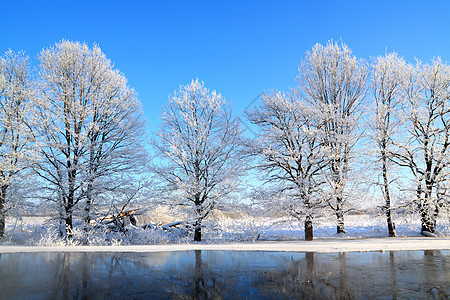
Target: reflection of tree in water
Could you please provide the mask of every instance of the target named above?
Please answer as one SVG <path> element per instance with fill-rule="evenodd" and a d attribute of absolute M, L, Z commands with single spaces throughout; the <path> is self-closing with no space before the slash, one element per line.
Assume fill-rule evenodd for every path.
<path fill-rule="evenodd" d="M 70 255 L 69 251 L 64 253 L 56 253 L 56 257 L 54 265 L 55 266 L 54 275 L 54 280 L 55 286 L 60 287 L 60 289 L 54 289 L 56 288 L 51 289 L 52 298 L 58 298 L 69 299 L 69 285 L 70 267 L 69 262 L 70 264 Z"/>
<path fill-rule="evenodd" d="M 81 298 L 84 299 L 88 299 L 89 294 L 88 290 L 90 287 L 90 280 L 88 262 L 89 256 L 88 258 L 88 253 L 83 253 L 82 256 L 82 260 L 83 262 L 81 267 L 82 269 L 81 273 L 82 279 Z"/>
<path fill-rule="evenodd" d="M 111 277 L 114 273 L 118 273 L 123 276 L 127 276 L 127 272 L 125 270 L 122 265 L 122 262 L 124 258 L 120 255 L 112 255 L 106 262 L 105 264 L 108 271 L 108 277 Z"/>
<path fill-rule="evenodd" d="M 335 288 L 336 296 L 337 294 L 339 299 L 351 299 L 352 297 L 352 289 L 354 292 L 354 288 L 349 287 L 348 280 L 347 268 L 346 263 L 346 253 L 344 252 L 340 252 L 339 255 L 339 266 L 340 270 L 339 275 L 339 286 L 337 287 L 333 287 Z"/>
<path fill-rule="evenodd" d="M 395 256 L 395 252 L 391 251 L 390 250 L 389 256 L 390 260 L 390 264 L 391 282 L 391 291 L 393 291 L 392 298 L 395 300 L 397 299 L 397 277 L 396 273 Z"/>
<path fill-rule="evenodd" d="M 424 275 L 428 282 L 428 286 L 434 286 L 431 288 L 429 288 L 427 292 L 434 298 L 441 299 L 449 299 L 449 294 L 445 291 L 445 287 L 437 283 L 443 280 L 448 282 L 448 274 L 443 274 L 437 271 L 438 269 L 437 265 L 448 265 L 447 257 L 442 255 L 440 251 L 434 250 L 424 250 Z M 444 278 L 439 278 L 443 276 Z"/>
<path fill-rule="evenodd" d="M 256 288 L 260 289 L 263 295 L 270 298 L 275 297 L 292 297 L 310 299 L 342 299 L 351 298 L 351 289 L 347 283 L 347 278 L 345 266 L 345 253 L 339 254 L 339 266 L 328 265 L 327 270 L 323 272 L 318 268 L 315 267 L 315 254 L 312 252 L 307 252 L 303 258 L 297 259 L 290 257 L 290 261 L 285 261 L 286 265 L 286 269 L 274 270 L 268 271 L 261 275 L 255 283 Z M 339 280 L 330 280 L 329 276 L 336 277 L 337 269 L 339 269 Z"/>
<path fill-rule="evenodd" d="M 169 293 L 170 291 L 171 298 L 182 299 L 224 299 L 224 294 L 230 287 L 219 280 L 217 282 L 215 276 L 220 275 L 215 273 L 208 269 L 208 265 L 202 259 L 202 250 L 194 250 L 195 260 L 192 268 L 185 269 L 183 273 L 184 277 L 176 279 L 172 277 L 169 279 L 163 282 L 164 287 Z"/>
<path fill-rule="evenodd" d="M 449 267 L 448 255 L 437 251 L 374 253 L 339 253 L 331 254 L 215 251 L 191 251 L 167 254 L 149 253 L 144 254 L 130 253 L 44 253 L 4 255 L 0 258 L 0 290 L 8 287 L 2 296 L 15 295 L 19 292 L 23 293 L 23 299 L 31 297 L 65 299 L 100 298 L 104 299 L 119 298 L 153 298 L 203 299 L 240 298 L 266 298 L 271 299 L 290 298 L 327 299 L 365 298 L 434 298 L 449 299 L 448 272 Z M 28 290 L 32 289 L 33 295 L 22 288 L 23 283 L 27 284 Z M 9 282 L 9 278 L 21 278 Z"/>
<path fill-rule="evenodd" d="M 53 267 L 53 271 L 49 271 L 53 274 L 53 283 L 48 290 L 50 298 L 71 299 L 86 299 L 90 296 L 95 295 L 99 296 L 108 294 L 108 289 L 112 287 L 116 289 L 121 287 L 116 285 L 117 281 L 111 280 L 114 273 L 116 277 L 127 278 L 128 274 L 122 265 L 123 261 L 121 255 L 105 255 L 102 253 L 74 253 L 66 252 L 64 253 L 51 253 L 48 257 L 51 267 Z"/>
<path fill-rule="evenodd" d="M 448 282 L 448 267 L 447 257 L 437 254 L 440 251 L 428 252 L 422 256 L 418 254 L 413 261 L 407 260 L 401 273 L 397 274 L 399 267 L 395 260 L 399 260 L 404 264 L 405 257 L 396 257 L 394 252 L 386 253 L 348 253 L 322 254 L 306 253 L 304 257 L 293 256 L 280 265 L 280 269 L 273 269 L 262 274 L 255 274 L 254 284 L 256 289 L 260 290 L 263 295 L 269 298 L 287 298 L 291 297 L 314 299 L 386 298 L 429 298 L 448 299 L 448 288 L 441 283 Z"/>
<path fill-rule="evenodd" d="M 210 278 L 204 275 L 203 270 L 203 266 L 202 255 L 201 250 L 195 250 L 195 269 L 194 288 L 193 299 L 211 299 L 215 298 L 215 299 L 219 298 L 220 294 L 219 290 L 218 290 L 216 285 L 216 281 L 214 277 Z"/>

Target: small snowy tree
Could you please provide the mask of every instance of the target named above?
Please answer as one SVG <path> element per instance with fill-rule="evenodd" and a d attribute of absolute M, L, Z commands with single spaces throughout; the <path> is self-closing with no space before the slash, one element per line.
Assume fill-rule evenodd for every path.
<path fill-rule="evenodd" d="M 261 107 L 246 115 L 250 122 L 258 126 L 259 131 L 251 146 L 251 152 L 262 162 L 257 166 L 262 170 L 269 173 L 268 183 L 276 189 L 271 193 L 271 197 L 276 197 L 278 201 L 274 203 L 275 199 L 270 199 L 272 206 L 279 207 L 280 211 L 285 211 L 298 220 L 304 220 L 305 228 L 305 240 L 313 240 L 313 219 L 317 209 L 323 207 L 321 187 L 324 183 L 322 179 L 326 163 L 323 153 L 320 133 L 317 122 L 317 112 L 309 107 L 294 95 L 286 95 L 279 92 L 264 95 Z"/>
<path fill-rule="evenodd" d="M 28 63 L 28 59 L 22 52 L 16 53 L 9 50 L 0 59 L 0 238 L 2 238 L 5 232 L 5 215 L 7 208 L 7 200 L 8 190 L 15 179 L 27 166 L 30 159 L 30 153 L 27 152 L 25 147 L 29 141 L 30 135 L 26 125 L 25 119 L 29 113 L 30 100 L 33 96 L 33 91 Z"/>
<path fill-rule="evenodd" d="M 446 190 L 444 187 L 449 179 L 448 172 L 450 161 L 449 149 L 450 143 L 450 67 L 438 58 L 433 60 L 431 64 L 418 63 L 410 73 L 406 81 L 407 105 L 404 111 L 405 119 L 404 124 L 406 138 L 404 142 L 396 144 L 397 148 L 392 159 L 400 166 L 407 168 L 414 179 L 416 198 L 413 202 L 418 208 L 422 225 L 421 231 L 425 235 L 435 233 L 437 217 L 442 207 L 447 207 L 445 203 L 449 199 L 443 194 Z"/>
<path fill-rule="evenodd" d="M 392 168 L 391 164 L 393 145 L 400 128 L 401 120 L 399 113 L 402 106 L 402 92 L 403 84 L 408 67 L 403 59 L 394 52 L 382 57 L 377 57 L 372 64 L 372 77 L 371 88 L 374 101 L 373 104 L 373 116 L 371 124 L 372 133 L 371 137 L 378 147 L 375 156 L 381 172 L 381 182 L 376 182 L 381 189 L 385 202 L 383 209 L 385 213 L 387 221 L 389 236 L 396 236 L 394 221 L 392 219 L 392 207 L 391 182 L 392 178 L 389 178 L 389 174 Z"/>
<path fill-rule="evenodd" d="M 194 224 L 195 229 L 194 240 L 201 241 L 201 231 L 202 221 L 215 206 L 218 201 L 222 200 L 235 190 L 244 167 L 244 163 L 240 154 L 241 130 L 237 119 L 233 118 L 230 107 L 226 103 L 222 96 L 214 91 L 210 92 L 201 81 L 196 80 L 187 85 L 182 87 L 170 97 L 169 102 L 162 115 L 162 123 L 157 134 L 157 138 L 152 140 L 152 145 L 160 160 L 160 164 L 153 169 L 161 177 L 164 186 L 163 190 L 177 199 L 178 203 L 190 205 L 195 219 Z"/>
<path fill-rule="evenodd" d="M 321 119 L 322 141 L 325 153 L 329 161 L 330 175 L 327 179 L 330 186 L 331 195 L 328 200 L 329 206 L 335 212 L 337 220 L 337 233 L 345 232 L 344 223 L 345 204 L 348 200 L 345 193 L 348 179 L 348 173 L 351 166 L 355 146 L 359 139 L 359 121 L 363 111 L 362 102 L 365 96 L 368 70 L 364 62 L 356 58 L 348 46 L 344 44 L 340 45 L 330 40 L 326 45 L 316 44 L 311 51 L 306 52 L 306 57 L 299 67 L 298 83 L 300 96 L 322 114 Z"/>
<path fill-rule="evenodd" d="M 46 183 L 45 188 L 48 192 L 47 197 L 57 202 L 60 207 L 61 235 L 71 234 L 73 213 L 78 203 L 85 203 L 85 220 L 87 224 L 90 220 L 90 212 L 95 197 L 104 192 L 111 192 L 114 188 L 114 177 L 126 171 L 131 172 L 140 165 L 139 160 L 142 156 L 143 126 L 141 107 L 134 91 L 127 86 L 127 80 L 118 70 L 114 69 L 111 63 L 97 46 L 90 48 L 85 43 L 62 41 L 42 51 L 39 56 L 40 64 L 39 75 L 40 93 L 34 109 L 35 117 L 32 128 L 40 158 L 34 166 L 34 170 Z"/>

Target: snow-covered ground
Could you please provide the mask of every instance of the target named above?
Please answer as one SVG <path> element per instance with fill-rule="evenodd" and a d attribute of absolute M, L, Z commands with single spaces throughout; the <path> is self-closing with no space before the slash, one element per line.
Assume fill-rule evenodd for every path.
<path fill-rule="evenodd" d="M 284 218 L 273 218 L 248 216 L 244 218 L 216 217 L 205 221 L 203 232 L 203 243 L 193 243 L 191 234 L 175 229 L 170 231 L 142 229 L 141 227 L 128 226 L 126 234 L 116 232 L 94 231 L 87 236 L 80 228 L 74 233 L 75 239 L 68 243 L 58 238 L 58 231 L 53 222 L 44 217 L 22 217 L 21 220 L 9 219 L 5 237 L 0 244 L 0 253 L 10 252 L 47 251 L 104 251 L 145 252 L 195 250 L 235 250 L 258 251 L 293 251 L 336 252 L 359 251 L 383 251 L 445 249 L 450 249 L 450 237 L 448 223 L 438 222 L 438 237 L 434 238 L 421 237 L 420 232 L 420 221 L 416 219 L 396 219 L 398 237 L 389 239 L 383 216 L 349 215 L 346 218 L 346 233 L 337 235 L 334 220 L 316 219 L 314 225 L 314 234 L 315 240 L 311 242 L 304 241 L 304 231 L 302 222 Z M 81 239 L 90 246 L 81 246 Z"/>
<path fill-rule="evenodd" d="M 375 238 L 353 239 L 321 239 L 313 241 L 265 241 L 222 243 L 214 244 L 200 243 L 180 244 L 148 245 L 108 246 L 73 246 L 65 247 L 19 246 L 0 246 L 0 253 L 29 252 L 138 252 L 156 252 L 177 251 L 200 250 L 218 250 L 241 251 L 275 251 L 298 252 L 317 252 L 321 253 L 336 252 L 393 251 L 416 250 L 450 250 L 450 237 L 440 238 L 410 237 L 408 238 Z"/>

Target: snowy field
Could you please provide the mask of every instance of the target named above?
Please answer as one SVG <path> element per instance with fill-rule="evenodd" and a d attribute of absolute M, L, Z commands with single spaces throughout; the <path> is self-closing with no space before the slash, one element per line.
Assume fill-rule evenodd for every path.
<path fill-rule="evenodd" d="M 138 226 L 129 225 L 125 234 L 118 232 L 94 231 L 87 235 L 80 230 L 74 232 L 74 241 L 66 242 L 57 237 L 57 228 L 53 225 L 50 217 L 23 217 L 19 220 L 13 218 L 9 219 L 5 238 L 0 245 L 0 253 L 38 251 L 36 252 L 55 251 L 155 252 L 164 251 L 203 250 L 285 251 L 312 252 L 384 251 L 413 250 L 450 250 L 450 244 L 449 225 L 441 221 L 438 225 L 438 236 L 433 238 L 420 236 L 420 221 L 412 219 L 397 219 L 397 238 L 388 238 L 383 216 L 349 215 L 346 218 L 346 233 L 337 235 L 335 225 L 333 221 L 322 219 L 315 220 L 314 235 L 314 241 L 308 242 L 304 240 L 303 223 L 290 219 L 247 216 L 243 218 L 231 217 L 216 217 L 205 221 L 203 232 L 203 241 L 199 243 L 192 242 L 192 234 L 175 228 L 169 230 L 155 229 L 143 229 Z"/>

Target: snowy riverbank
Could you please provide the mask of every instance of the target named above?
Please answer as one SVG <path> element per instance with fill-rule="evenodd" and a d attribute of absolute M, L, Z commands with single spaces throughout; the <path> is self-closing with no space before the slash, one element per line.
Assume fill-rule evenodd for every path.
<path fill-rule="evenodd" d="M 150 245 L 99 246 L 78 246 L 56 247 L 28 246 L 0 246 L 0 253 L 37 252 L 154 252 L 177 251 L 204 250 L 250 251 L 275 251 L 298 252 L 314 252 L 321 253 L 340 252 L 391 251 L 420 250 L 450 250 L 450 237 L 436 238 L 416 237 L 400 238 L 373 238 L 351 239 L 319 239 L 312 241 L 266 241 L 244 242 L 222 243 L 213 244 L 201 243 Z"/>

